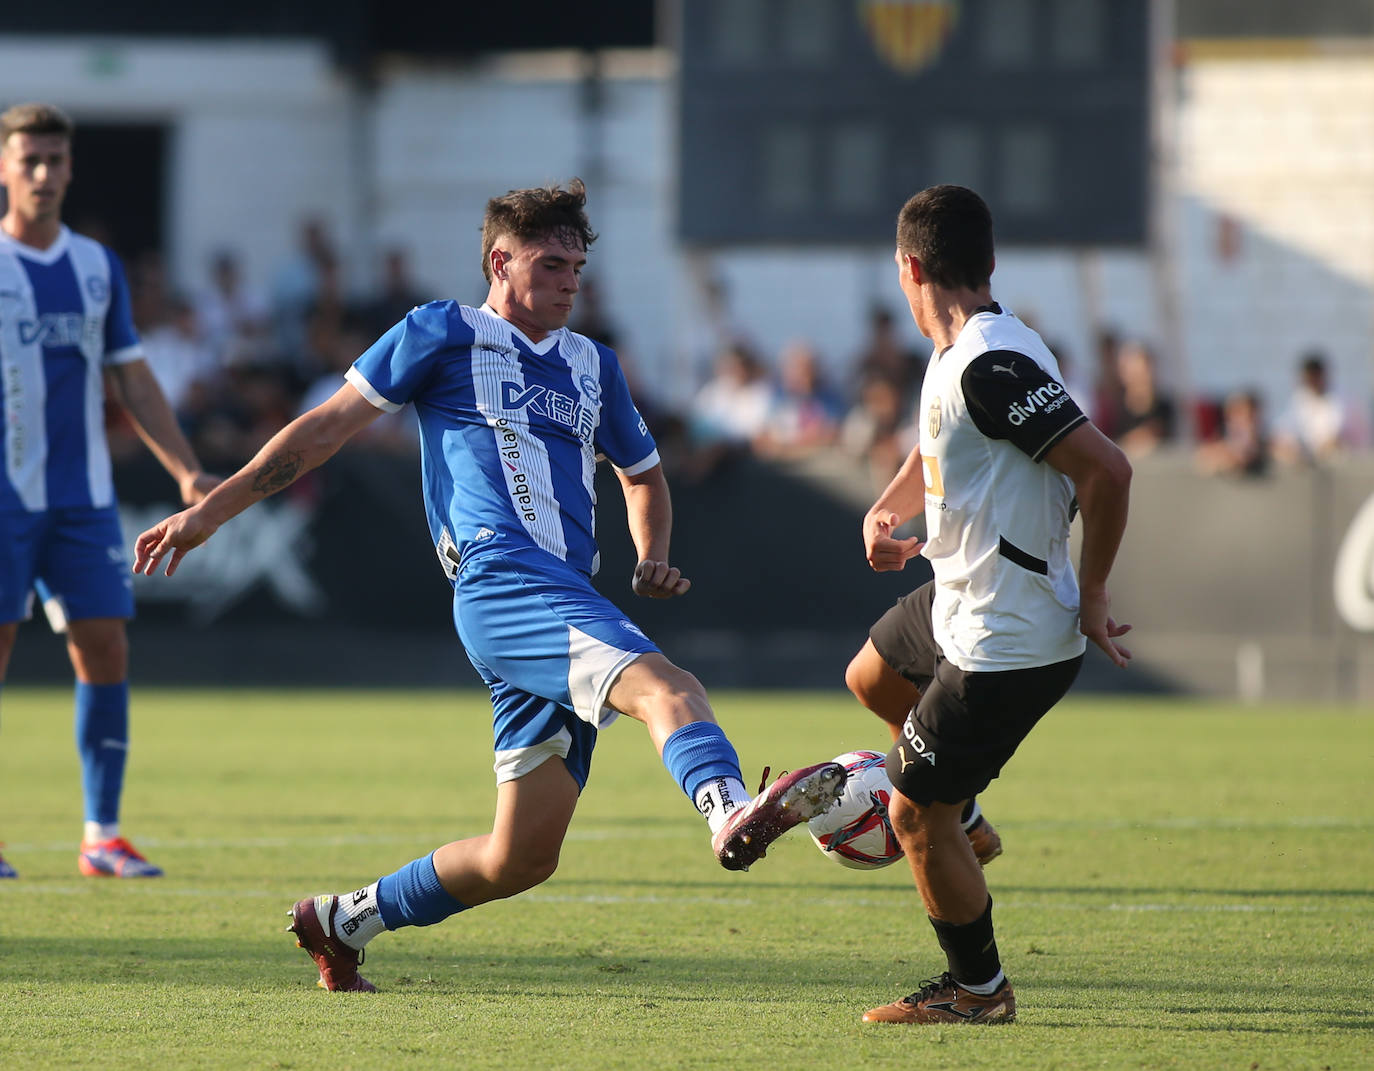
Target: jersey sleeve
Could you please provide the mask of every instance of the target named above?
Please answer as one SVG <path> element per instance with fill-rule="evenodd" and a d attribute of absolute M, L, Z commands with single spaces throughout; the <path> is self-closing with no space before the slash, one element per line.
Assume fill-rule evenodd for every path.
<path fill-rule="evenodd" d="M 970 415 L 978 429 L 989 438 L 1007 440 L 1037 462 L 1068 433 L 1088 419 L 1063 386 L 1028 355 L 1012 351 L 990 351 L 972 360 L 963 371 L 961 385 Z"/>
<path fill-rule="evenodd" d="M 104 345 L 104 364 L 120 364 L 143 358 L 144 354 L 133 320 L 129 287 L 121 261 L 113 251 L 106 248 L 105 252 L 109 263 L 110 300 L 105 320 Z"/>
<path fill-rule="evenodd" d="M 387 331 L 358 358 L 345 374 L 345 378 L 372 404 L 386 412 L 395 412 L 417 396 L 431 376 L 438 358 L 450 345 L 448 303 L 433 303 L 414 309 Z"/>
<path fill-rule="evenodd" d="M 602 355 L 602 373 L 601 377 L 602 399 L 601 415 L 594 441 L 595 448 L 619 470 L 627 475 L 636 475 L 653 467 L 660 461 L 655 441 L 631 397 L 626 379 L 612 350 L 598 345 Z"/>

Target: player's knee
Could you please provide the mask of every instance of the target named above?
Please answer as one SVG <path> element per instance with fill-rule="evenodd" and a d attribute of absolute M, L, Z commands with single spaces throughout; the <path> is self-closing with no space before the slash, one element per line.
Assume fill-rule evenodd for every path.
<path fill-rule="evenodd" d="M 923 854 L 930 848 L 930 834 L 927 809 L 913 802 L 899 792 L 894 792 L 889 803 L 888 815 L 899 841 L 910 857 Z"/>
<path fill-rule="evenodd" d="M 69 646 L 69 653 L 80 678 L 95 683 L 115 683 L 126 678 L 129 647 L 126 633 L 121 629 L 101 629 L 89 632 L 73 639 Z"/>
<path fill-rule="evenodd" d="M 847 666 L 844 679 L 847 688 L 861 704 L 870 709 L 872 708 L 870 687 L 871 683 L 869 676 L 865 669 L 863 655 L 855 656 Z"/>
<path fill-rule="evenodd" d="M 713 720 L 709 701 L 704 687 L 694 674 L 666 661 L 658 668 L 640 697 L 639 709 L 631 714 L 648 723 L 657 721 L 667 724 L 679 725 L 690 721 Z"/>
<path fill-rule="evenodd" d="M 492 860 L 487 877 L 500 896 L 511 896 L 535 887 L 547 880 L 555 873 L 559 860 L 559 850 L 541 850 L 535 846 L 528 846 L 518 852 L 506 853 Z"/>

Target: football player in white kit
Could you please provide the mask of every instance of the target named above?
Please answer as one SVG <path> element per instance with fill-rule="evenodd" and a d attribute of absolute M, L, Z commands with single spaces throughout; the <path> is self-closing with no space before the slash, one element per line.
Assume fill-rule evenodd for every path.
<path fill-rule="evenodd" d="M 949 968 L 908 996 L 864 1013 L 863 1021 L 888 1023 L 1007 1022 L 1016 1017 L 1015 997 L 997 954 L 987 883 L 964 827 L 967 806 L 997 775 L 1033 726 L 1070 688 L 1090 640 L 1120 667 L 1131 657 L 1116 641 L 1130 629 L 1111 618 L 1107 582 L 1126 524 L 1131 467 L 1124 454 L 1091 423 L 1063 387 L 1056 360 L 1037 334 L 992 298 L 993 236 L 990 212 L 976 192 L 942 184 L 910 198 L 898 217 L 896 259 L 900 285 L 917 326 L 935 345 L 920 394 L 919 443 L 863 519 L 867 560 L 876 571 L 897 570 L 918 553 L 930 561 L 935 578 L 883 615 L 848 669 L 846 681 L 864 703 L 897 728 L 886 768 L 896 790 L 889 813 Z M 1078 577 L 1069 559 L 1069 528 L 1076 511 L 1084 524 Z M 927 539 L 895 537 L 898 527 L 924 513 Z M 906 714 L 893 699 L 913 699 Z"/>
<path fill-rule="evenodd" d="M 9 200 L 0 228 L 0 551 L 0 681 L 5 675 L 21 621 L 30 616 L 34 591 L 41 591 L 55 628 L 64 628 L 75 677 L 75 720 L 85 802 L 85 824 L 77 865 L 88 877 L 155 878 L 163 871 L 144 858 L 120 832 L 120 804 L 129 745 L 128 620 L 135 611 L 104 423 L 106 388 L 129 415 L 136 430 L 178 485 L 183 502 L 193 503 L 218 481 L 203 472 L 151 370 L 134 327 L 124 271 L 114 251 L 64 226 L 60 213 L 72 174 L 72 121 L 55 105 L 19 104 L 0 115 L 0 179 Z M 0 857 L 0 878 L 17 876 L 14 868 Z"/>
<path fill-rule="evenodd" d="M 691 584 L 668 562 L 672 504 L 654 440 L 633 402 L 613 350 L 567 329 L 592 233 L 584 210 L 585 190 L 578 180 L 567 188 L 517 190 L 489 201 L 483 227 L 483 270 L 491 288 L 481 308 L 444 300 L 417 307 L 357 359 L 335 396 L 293 421 L 202 504 L 165 520 L 137 538 L 135 569 L 153 570 L 169 552 L 168 573 L 226 520 L 319 464 L 379 415 L 413 403 L 420 427 L 423 497 L 439 564 L 454 587 L 454 623 L 470 659 L 491 690 L 499 799 L 492 833 L 446 844 L 351 894 L 297 901 L 289 928 L 319 967 L 321 987 L 333 990 L 373 990 L 357 972 L 364 944 L 385 929 L 433 924 L 457 912 L 529 889 L 551 876 L 590 763 L 598 732 L 623 713 L 645 723 L 665 765 L 711 826 L 713 851 L 726 869 L 746 870 L 778 835 L 834 805 L 844 785 L 844 769 L 834 762 L 805 767 L 777 780 L 751 802 L 733 748 L 717 724 L 701 683 L 674 664 L 589 581 L 596 568 L 594 471 L 599 456 L 609 460 L 620 478 L 639 561 L 631 581 L 635 594 L 659 599 L 681 596 Z"/>

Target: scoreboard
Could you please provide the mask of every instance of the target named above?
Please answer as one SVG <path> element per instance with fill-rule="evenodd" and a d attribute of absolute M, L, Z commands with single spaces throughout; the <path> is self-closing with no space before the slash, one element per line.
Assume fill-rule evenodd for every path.
<path fill-rule="evenodd" d="M 952 181 L 978 190 L 992 208 L 999 244 L 1142 244 L 1146 241 L 1150 159 L 1150 0 L 679 0 L 675 14 L 678 51 L 678 233 L 687 243 L 869 243 L 893 239 L 897 210 L 911 194 L 928 185 Z"/>

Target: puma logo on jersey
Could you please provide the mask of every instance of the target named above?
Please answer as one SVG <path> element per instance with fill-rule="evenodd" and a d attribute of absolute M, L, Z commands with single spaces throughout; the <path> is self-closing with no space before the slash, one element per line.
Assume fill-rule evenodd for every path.
<path fill-rule="evenodd" d="M 1000 365 L 995 363 L 990 365 L 992 372 L 1002 372 L 1006 373 L 1014 378 L 1019 378 L 1014 365 Z"/>

